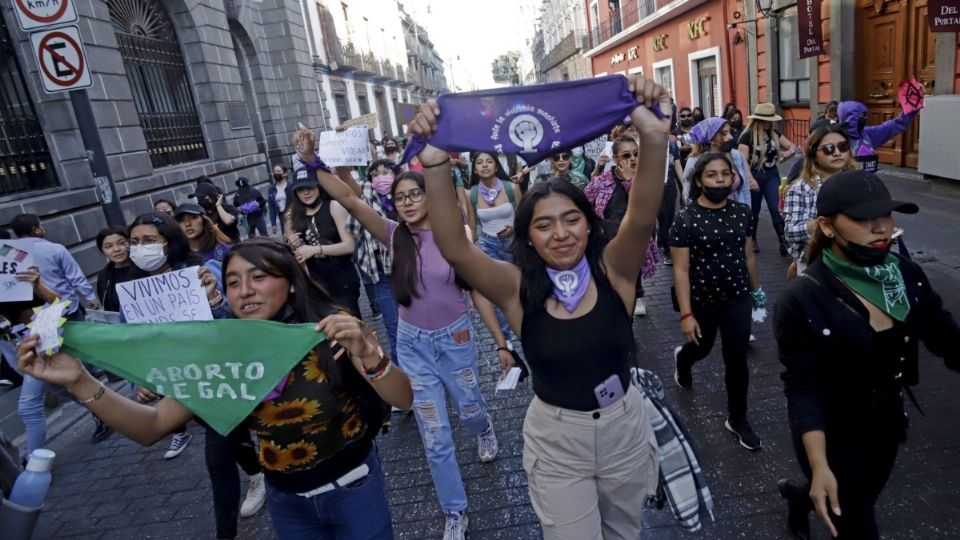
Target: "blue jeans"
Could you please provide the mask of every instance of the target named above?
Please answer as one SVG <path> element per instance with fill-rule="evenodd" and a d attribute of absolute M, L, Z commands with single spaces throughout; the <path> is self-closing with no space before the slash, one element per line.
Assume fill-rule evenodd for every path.
<path fill-rule="evenodd" d="M 460 421 L 473 433 L 479 435 L 487 426 L 487 408 L 479 387 L 478 354 L 469 315 L 465 314 L 447 327 L 433 331 L 422 330 L 402 320 L 398 323 L 398 355 L 411 382 L 414 396 L 413 406 L 422 441 L 442 510 L 446 513 L 464 511 L 468 505 L 458 465 L 446 401 L 448 393 L 459 412 Z"/>
<path fill-rule="evenodd" d="M 775 166 L 774 168 L 758 170 L 754 169 L 750 171 L 759 186 L 759 191 L 751 191 L 752 221 L 754 235 L 756 233 L 762 203 L 765 199 L 772 223 L 778 237 L 782 237 L 784 228 L 784 221 L 779 211 L 779 194 L 780 178 L 778 170 Z"/>
<path fill-rule="evenodd" d="M 495 236 L 488 235 L 479 231 L 479 237 L 476 245 L 487 255 L 493 259 L 510 263 L 514 262 L 513 254 L 510 249 L 512 245 L 514 237 L 512 236 L 506 239 L 501 239 Z M 496 314 L 501 328 L 507 341 L 511 341 L 514 335 L 507 322 L 500 308 L 495 306 Z"/>
<path fill-rule="evenodd" d="M 389 505 L 385 491 L 382 469 L 376 450 L 372 450 L 364 461 L 369 468 L 368 475 L 352 483 L 309 498 L 275 489 L 267 482 L 267 504 L 277 536 L 282 540 L 389 540 L 394 539 Z"/>
<path fill-rule="evenodd" d="M 398 306 L 391 288 L 390 277 L 381 272 L 377 283 L 373 285 L 374 301 L 382 316 L 382 321 L 386 329 L 391 356 L 397 357 L 397 336 L 398 314 Z"/>

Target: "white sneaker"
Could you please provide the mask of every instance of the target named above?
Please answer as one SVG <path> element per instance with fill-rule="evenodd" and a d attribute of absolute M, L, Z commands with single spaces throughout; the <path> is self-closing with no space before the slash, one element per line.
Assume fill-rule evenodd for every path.
<path fill-rule="evenodd" d="M 490 416 L 488 414 L 487 419 L 488 424 L 486 430 L 478 436 L 478 453 L 480 461 L 485 463 L 492 462 L 496 457 L 498 453 L 498 440 L 496 436 Z"/>
<path fill-rule="evenodd" d="M 455 512 L 447 514 L 443 540 L 465 540 L 465 534 L 467 530 L 469 522 L 468 518 L 465 512 Z"/>
<path fill-rule="evenodd" d="M 749 342 L 752 342 L 750 343 L 756 342 L 756 337 L 752 334 L 750 334 L 749 338 Z"/>
<path fill-rule="evenodd" d="M 644 298 L 637 298 L 635 303 L 634 316 L 645 317 L 647 314 L 647 307 Z"/>
<path fill-rule="evenodd" d="M 245 518 L 255 515 L 263 506 L 265 501 L 266 491 L 264 477 L 263 473 L 259 473 L 250 477 L 250 480 L 247 493 L 240 508 L 240 516 Z"/>
<path fill-rule="evenodd" d="M 189 443 L 193 436 L 185 432 L 183 433 L 177 433 L 172 437 L 168 451 L 163 455 L 164 459 L 173 459 L 180 455 L 185 449 Z"/>

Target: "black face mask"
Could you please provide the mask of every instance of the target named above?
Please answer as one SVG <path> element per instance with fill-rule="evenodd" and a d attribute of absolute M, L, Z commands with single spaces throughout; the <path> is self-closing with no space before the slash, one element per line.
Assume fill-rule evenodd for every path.
<path fill-rule="evenodd" d="M 741 130 L 744 126 L 742 120 L 738 121 L 731 122 L 731 126 L 736 129 Z"/>
<path fill-rule="evenodd" d="M 276 174 L 276 172 L 273 176 L 274 180 L 278 182 L 282 180 L 284 175 L 282 174 Z"/>
<path fill-rule="evenodd" d="M 837 236 L 845 240 L 847 246 L 843 246 L 837 243 L 838 247 L 846 258 L 855 265 L 866 267 L 872 267 L 883 263 L 890 251 L 892 246 L 892 242 L 888 244 L 885 248 L 875 248 L 870 246 L 858 244 L 847 240 L 841 236 L 838 231 Z"/>
<path fill-rule="evenodd" d="M 398 148 L 394 146 L 385 146 L 384 149 L 385 153 L 394 153 L 398 151 Z"/>
<path fill-rule="evenodd" d="M 680 123 L 681 126 L 685 127 L 689 127 L 693 125 L 693 119 L 687 118 L 685 119 L 681 119 L 679 123 Z"/>
<path fill-rule="evenodd" d="M 703 187 L 702 190 L 703 195 L 711 202 L 715 204 L 722 202 L 729 196 L 732 191 L 732 186 L 726 186 L 722 187 Z"/>

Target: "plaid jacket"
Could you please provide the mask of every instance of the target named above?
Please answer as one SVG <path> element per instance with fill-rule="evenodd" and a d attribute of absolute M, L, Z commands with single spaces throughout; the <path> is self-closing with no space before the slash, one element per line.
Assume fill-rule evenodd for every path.
<path fill-rule="evenodd" d="M 594 208 L 597 215 L 602 219 L 605 211 L 614 191 L 615 182 L 612 169 L 600 175 L 594 177 L 583 190 L 588 200 Z M 656 228 L 647 247 L 641 272 L 643 279 L 648 279 L 654 276 L 656 271 L 656 265 L 659 261 L 659 254 L 656 241 Z M 632 179 L 622 180 L 623 187 L 629 194 L 632 184 Z"/>
<path fill-rule="evenodd" d="M 816 218 L 817 214 L 816 207 L 817 192 L 802 179 L 798 179 L 787 191 L 784 198 L 783 217 L 785 222 L 784 227 L 784 235 L 790 255 L 796 260 L 800 259 L 804 254 L 810 237 L 807 227 L 807 222 Z M 821 181 L 818 175 L 814 181 L 819 185 Z"/>
<path fill-rule="evenodd" d="M 364 276 L 364 281 L 370 280 L 373 284 L 379 281 L 379 274 L 376 261 L 379 255 L 385 275 L 390 275 L 392 263 L 389 249 L 378 241 L 373 235 L 363 228 L 357 220 L 351 215 L 348 220 L 348 228 L 358 244 L 354 254 L 354 260 Z M 387 215 L 380 202 L 378 194 L 374 191 L 371 182 L 365 181 L 361 183 L 362 189 L 361 199 L 381 216 Z"/>

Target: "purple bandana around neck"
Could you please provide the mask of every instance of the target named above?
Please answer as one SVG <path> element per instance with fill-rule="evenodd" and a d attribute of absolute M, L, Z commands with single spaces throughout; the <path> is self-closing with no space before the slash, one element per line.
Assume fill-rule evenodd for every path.
<path fill-rule="evenodd" d="M 573 313 L 577 308 L 588 290 L 591 276 L 591 271 L 585 255 L 572 269 L 563 271 L 557 270 L 547 267 L 548 274 L 555 286 L 553 295 L 564 307 L 569 313 Z"/>
<path fill-rule="evenodd" d="M 487 188 L 482 181 L 478 183 L 478 189 L 479 193 L 488 206 L 492 206 L 503 186 L 502 182 L 498 177 L 495 186 L 492 188 Z"/>
<path fill-rule="evenodd" d="M 505 88 L 441 95 L 436 101 L 441 114 L 438 120 L 438 127 L 428 143 L 446 151 L 482 151 L 494 153 L 518 154 L 528 163 L 537 163 L 558 150 L 578 146 L 609 132 L 612 127 L 622 122 L 638 105 L 634 94 L 628 91 L 628 80 L 622 74 L 603 77 L 530 86 Z M 424 148 L 428 142 L 414 135 L 406 147 L 400 163 L 406 163 Z M 665 118 L 657 103 L 651 109 L 658 117 Z"/>

